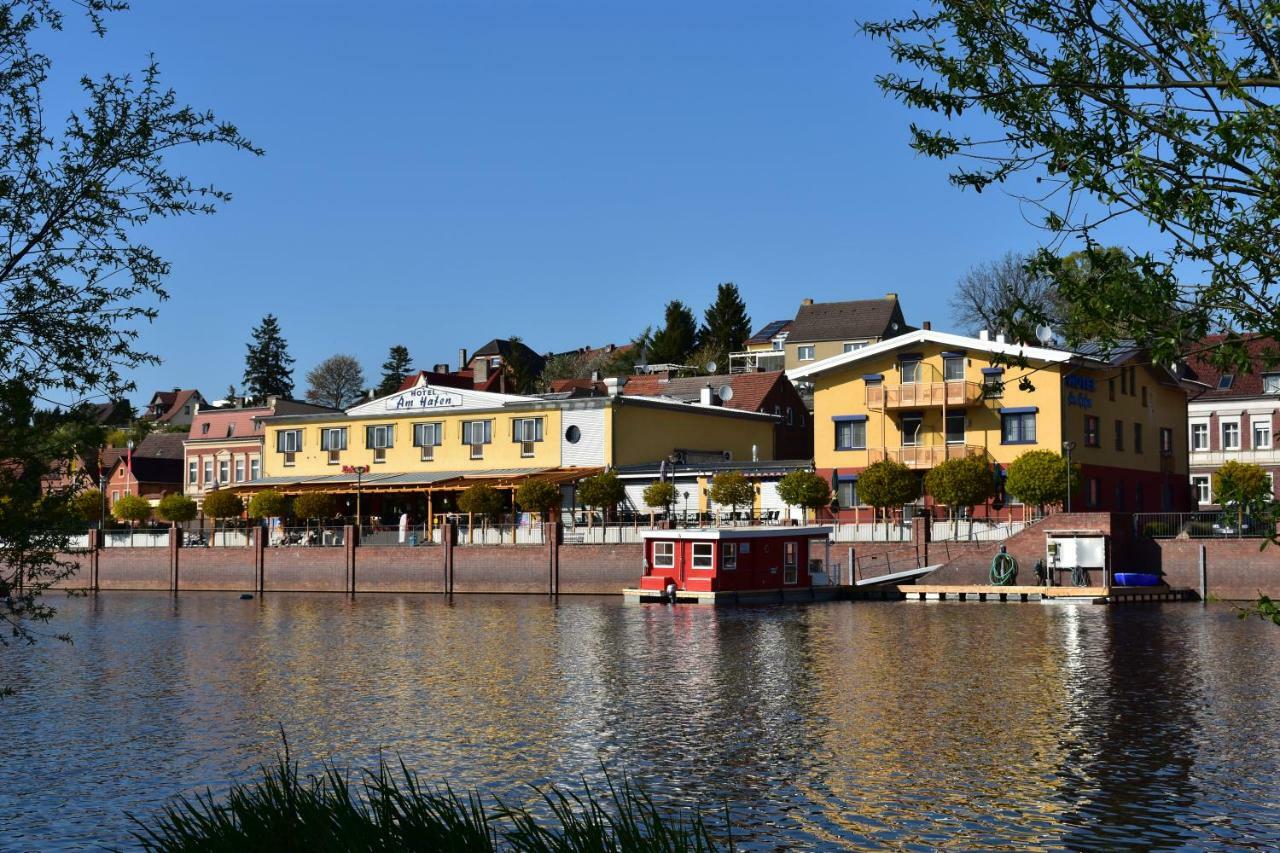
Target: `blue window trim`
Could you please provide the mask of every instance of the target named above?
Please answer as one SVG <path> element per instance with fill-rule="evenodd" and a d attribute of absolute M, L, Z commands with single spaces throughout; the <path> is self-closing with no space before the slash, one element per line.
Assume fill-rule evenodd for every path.
<path fill-rule="evenodd" d="M 1012 414 L 1017 414 L 1038 413 L 1038 407 L 1031 406 L 1029 407 L 1011 407 L 1001 408 L 999 411 L 1001 415 Z"/>
<path fill-rule="evenodd" d="M 1005 416 L 1020 416 L 1030 414 L 1035 415 L 1038 411 L 1038 407 L 1017 407 L 1015 408 L 1004 408 L 1000 409 L 1001 421 L 1001 445 L 1007 446 L 1014 445 L 1035 445 L 1039 443 L 1038 439 L 1024 439 L 1010 440 L 1006 438 L 1005 424 L 1004 420 Z"/>
<path fill-rule="evenodd" d="M 883 374 L 878 373 L 876 374 L 865 374 L 861 377 L 864 381 L 869 382 L 883 381 Z"/>
<path fill-rule="evenodd" d="M 923 359 L 923 353 L 903 353 L 898 355 L 898 361 L 918 361 Z"/>
<path fill-rule="evenodd" d="M 867 416 L 833 416 L 832 420 L 837 426 L 835 433 L 833 450 L 837 452 L 866 451 L 866 434 L 864 429 L 863 442 L 861 446 L 854 445 L 850 446 L 844 446 L 840 445 L 840 432 L 838 425 L 844 423 L 861 423 L 866 424 L 867 420 Z"/>
<path fill-rule="evenodd" d="M 842 415 L 837 415 L 832 417 L 833 422 L 865 422 L 868 420 L 868 416 L 864 415 L 850 415 L 846 416 Z"/>
<path fill-rule="evenodd" d="M 943 351 L 941 354 L 942 358 L 946 359 L 951 358 L 967 358 L 967 352 L 961 351 Z"/>
<path fill-rule="evenodd" d="M 981 368 L 981 372 L 985 375 L 1000 375 L 1004 373 L 1004 368 L 996 367 L 989 367 L 985 368 Z"/>

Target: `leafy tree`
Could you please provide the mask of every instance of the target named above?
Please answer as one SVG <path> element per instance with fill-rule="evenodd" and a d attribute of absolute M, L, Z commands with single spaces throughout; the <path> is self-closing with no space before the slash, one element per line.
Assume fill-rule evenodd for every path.
<path fill-rule="evenodd" d="M 673 482 L 659 480 L 652 483 L 644 489 L 642 497 L 646 505 L 653 509 L 661 508 L 669 512 L 676 501 L 678 496 L 678 491 Z"/>
<path fill-rule="evenodd" d="M 247 395 L 262 402 L 269 396 L 290 397 L 293 392 L 292 366 L 295 360 L 289 353 L 277 317 L 268 313 L 252 332 L 252 341 L 247 347 L 246 364 L 243 382 Z"/>
<path fill-rule="evenodd" d="M 99 489 L 85 489 L 75 493 L 70 502 L 75 516 L 80 519 L 87 522 L 99 522 L 102 518 L 104 508 L 103 499 L 103 494 Z"/>
<path fill-rule="evenodd" d="M 556 483 L 543 479 L 532 478 L 524 481 L 517 489 L 515 495 L 515 502 L 523 510 L 531 512 L 537 512 L 545 518 L 551 511 L 559 506 L 561 499 L 561 489 Z"/>
<path fill-rule="evenodd" d="M 753 485 L 742 473 L 729 471 L 718 473 L 713 477 L 708 490 L 708 495 L 713 502 L 722 506 L 727 505 L 731 507 L 736 515 L 738 506 L 743 505 L 751 506 L 754 502 L 755 490 Z"/>
<path fill-rule="evenodd" d="M 232 384 L 227 387 L 225 399 L 234 406 L 237 401 L 238 393 L 234 384 Z"/>
<path fill-rule="evenodd" d="M 1069 480 L 1066 460 L 1062 455 L 1048 450 L 1034 450 L 1020 455 L 1008 467 L 1005 489 L 1007 493 L 1027 505 L 1035 505 L 1042 513 L 1046 506 L 1065 503 L 1068 491 L 1075 492 L 1079 479 L 1079 464 L 1072 463 Z"/>
<path fill-rule="evenodd" d="M 1236 513 L 1236 534 L 1243 534 L 1244 516 L 1266 517 L 1273 499 L 1271 482 L 1265 469 L 1258 465 L 1230 460 L 1223 464 L 1213 475 L 1213 486 L 1214 500 L 1225 510 Z"/>
<path fill-rule="evenodd" d="M 233 492 L 221 490 L 208 493 L 203 499 L 202 510 L 205 516 L 214 519 L 240 518 L 245 513 L 245 507 L 242 499 Z"/>
<path fill-rule="evenodd" d="M 247 514 L 251 519 L 259 520 L 276 517 L 286 517 L 289 507 L 287 498 L 276 490 L 267 489 L 254 494 L 247 507 Z"/>
<path fill-rule="evenodd" d="M 1057 293 L 1052 277 L 1028 271 L 1032 258 L 1024 254 L 1009 252 L 997 260 L 980 263 L 972 267 L 959 279 L 950 300 L 952 318 L 965 332 L 976 335 L 980 331 L 1012 333 L 1008 318 L 1020 318 L 1029 313 L 1054 318 L 1059 316 Z"/>
<path fill-rule="evenodd" d="M 577 498 L 585 506 L 600 510 L 607 517 L 625 497 L 625 488 L 615 472 L 605 471 L 596 475 L 585 478 L 577 483 Z"/>
<path fill-rule="evenodd" d="M 157 511 L 159 517 L 167 521 L 178 523 L 192 521 L 198 515 L 198 508 L 196 502 L 191 498 L 179 493 L 172 493 L 162 497 L 158 504 Z"/>
<path fill-rule="evenodd" d="M 860 475 L 858 481 L 858 493 L 861 500 L 882 514 L 887 525 L 891 508 L 903 506 L 915 500 L 919 495 L 919 480 L 905 464 L 889 459 L 884 459 L 868 466 Z"/>
<path fill-rule="evenodd" d="M 504 387 L 508 393 L 525 394 L 535 392 L 540 368 L 519 336 L 513 336 L 508 339 L 510 346 L 509 355 L 504 358 L 502 366 Z"/>
<path fill-rule="evenodd" d="M 504 509 L 506 503 L 502 494 L 492 487 L 482 483 L 477 483 L 469 487 L 459 495 L 457 502 L 461 511 L 495 520 L 500 516 Z"/>
<path fill-rule="evenodd" d="M 787 505 L 801 507 L 807 522 L 807 511 L 811 509 L 815 510 L 828 505 L 831 500 L 831 491 L 829 483 L 812 471 L 804 470 L 796 470 L 788 473 L 779 480 L 777 488 L 779 496 Z"/>
<path fill-rule="evenodd" d="M 139 523 L 150 520 L 152 516 L 152 507 L 148 501 L 138 495 L 126 494 L 116 500 L 112 507 L 112 513 L 115 518 L 120 521 Z"/>
<path fill-rule="evenodd" d="M 386 396 L 397 392 L 407 375 L 412 372 L 412 361 L 407 347 L 400 345 L 394 345 L 390 348 L 387 360 L 382 365 L 382 376 L 377 390 L 378 396 Z"/>
<path fill-rule="evenodd" d="M 699 332 L 699 343 L 718 364 L 727 367 L 728 353 L 741 350 L 751 335 L 751 322 L 744 302 L 736 285 L 731 282 L 718 284 L 716 300 L 704 311 L 704 324 Z"/>
<path fill-rule="evenodd" d="M 1155 363 L 1172 363 L 1216 324 L 1280 337 L 1280 230 L 1280 138 L 1275 91 L 1280 88 L 1274 9 L 1230 0 L 1101 0 L 1089 3 L 1019 0 L 996 3 L 938 0 L 926 11 L 862 25 L 866 34 L 885 41 L 903 71 L 877 77 L 884 92 L 908 105 L 944 116 L 944 127 L 911 126 L 912 148 L 929 157 L 959 160 L 950 180 L 958 186 L 979 191 L 996 185 L 1042 209 L 1050 246 L 1078 239 L 1089 253 L 1095 281 L 1072 276 L 1052 251 L 1040 252 L 1034 270 L 1053 276 L 1074 317 L 1090 319 L 1087 333 L 1066 327 L 1068 344 L 1097 333 L 1109 345 L 1126 336 L 1145 342 Z M 1099 250 L 1099 231 L 1120 217 L 1149 222 L 1159 247 L 1121 261 Z M 1248 358 L 1239 340 L 1231 338 L 1213 357 L 1218 365 L 1242 373 Z M 1202 277 L 1185 282 L 1190 270 Z"/>
<path fill-rule="evenodd" d="M 666 305 L 664 326 L 653 335 L 648 347 L 647 359 L 651 363 L 685 364 L 697 344 L 697 324 L 691 310 L 679 300 L 673 300 Z"/>
<path fill-rule="evenodd" d="M 339 504 L 337 497 L 329 493 L 313 492 L 307 492 L 295 497 L 293 503 L 293 516 L 302 519 L 325 519 L 330 518 L 338 512 Z"/>
<path fill-rule="evenodd" d="M 308 389 L 305 396 L 308 401 L 336 409 L 343 409 L 359 401 L 364 389 L 365 377 L 358 361 L 352 355 L 338 354 L 327 358 L 307 373 Z"/>
<path fill-rule="evenodd" d="M 958 518 L 957 510 L 970 508 L 982 503 L 994 495 L 994 478 L 991 470 L 983 457 L 976 455 L 947 459 L 928 471 L 924 481 L 925 489 L 937 503 L 945 505 L 953 519 Z"/>

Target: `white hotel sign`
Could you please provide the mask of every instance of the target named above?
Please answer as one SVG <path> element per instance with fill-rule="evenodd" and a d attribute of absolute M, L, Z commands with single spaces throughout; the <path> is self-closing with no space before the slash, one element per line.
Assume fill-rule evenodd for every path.
<path fill-rule="evenodd" d="M 384 404 L 386 409 L 395 411 L 412 410 L 424 410 L 461 407 L 463 403 L 462 395 L 428 386 L 420 386 L 386 399 Z"/>

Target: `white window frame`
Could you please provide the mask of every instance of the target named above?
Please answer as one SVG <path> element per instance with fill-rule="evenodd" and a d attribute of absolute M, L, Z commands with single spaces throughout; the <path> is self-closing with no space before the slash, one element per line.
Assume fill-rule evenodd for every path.
<path fill-rule="evenodd" d="M 1262 373 L 1263 394 L 1280 394 L 1280 373 Z"/>
<path fill-rule="evenodd" d="M 954 446 L 961 446 L 965 444 L 967 433 L 967 415 L 963 412 L 957 413 L 949 412 L 943 420 L 943 428 L 944 444 Z M 961 428 L 958 440 L 953 440 L 950 436 L 949 426 L 948 421 L 954 418 L 959 418 Z"/>
<path fill-rule="evenodd" d="M 862 349 L 868 345 L 867 341 L 863 340 L 856 340 L 854 341 L 847 341 L 843 343 L 843 352 L 846 353 Z"/>
<path fill-rule="evenodd" d="M 277 433 L 277 451 L 287 454 L 297 453 L 301 450 L 303 441 L 302 430 L 298 429 L 291 429 L 287 430 L 282 430 Z"/>
<path fill-rule="evenodd" d="M 798 549 L 798 541 L 783 541 L 783 585 L 795 585 L 798 581 L 798 566 L 799 562 Z"/>
<path fill-rule="evenodd" d="M 900 418 L 900 438 L 902 447 L 916 447 L 923 446 L 924 420 L 923 415 L 909 415 Z M 913 421 L 919 425 L 909 440 L 906 425 L 907 421 Z"/>
<path fill-rule="evenodd" d="M 1196 489 L 1197 504 L 1212 504 L 1211 475 L 1192 475 L 1190 478 L 1192 486 Z"/>
<path fill-rule="evenodd" d="M 1192 452 L 1203 451 L 1208 451 L 1210 448 L 1209 424 L 1207 420 L 1202 422 L 1194 422 L 1190 425 L 1191 439 L 1191 448 Z"/>
<path fill-rule="evenodd" d="M 920 384 L 922 373 L 922 359 L 916 358 L 910 359 L 903 359 L 899 361 L 899 366 L 900 384 Z"/>
<path fill-rule="evenodd" d="M 187 470 L 188 484 L 193 485 L 197 484 L 199 480 L 199 462 L 195 459 L 188 460 Z"/>
<path fill-rule="evenodd" d="M 943 358 L 943 376 L 944 382 L 957 382 L 964 381 L 965 375 L 965 357 L 959 356 L 953 356 Z M 955 377 L 949 377 L 947 371 L 953 365 L 959 365 L 959 375 Z"/>
<path fill-rule="evenodd" d="M 815 360 L 816 354 L 816 350 L 815 345 L 799 345 L 797 348 L 797 357 L 799 361 L 811 361 Z"/>
<path fill-rule="evenodd" d="M 1272 429 L 1272 425 L 1269 420 L 1251 422 L 1251 431 L 1252 447 L 1255 449 L 1271 449 L 1273 445 Z M 1260 436 L 1265 436 L 1264 441 L 1259 441 Z"/>
<path fill-rule="evenodd" d="M 714 569 L 715 565 L 715 550 L 713 542 L 693 542 L 691 552 L 691 568 L 705 570 Z"/>
<path fill-rule="evenodd" d="M 203 483 L 206 487 L 212 483 L 214 479 L 214 462 L 212 458 L 204 457 L 202 460 Z"/>
<path fill-rule="evenodd" d="M 675 545 L 674 541 L 655 541 L 653 547 L 653 568 L 675 568 Z"/>
<path fill-rule="evenodd" d="M 413 444 L 420 448 L 420 457 L 422 461 L 432 461 L 434 457 L 434 447 L 442 445 L 444 427 L 443 422 L 435 421 L 431 422 L 422 422 L 413 424 Z"/>
<path fill-rule="evenodd" d="M 224 485 L 231 482 L 231 467 L 229 458 L 226 458 L 218 460 L 218 481 Z"/>
<path fill-rule="evenodd" d="M 737 570 L 738 544 L 733 542 L 726 542 L 721 544 L 721 569 L 727 571 Z"/>
<path fill-rule="evenodd" d="M 261 478 L 261 462 L 260 458 L 254 457 L 249 460 L 249 480 L 253 481 Z"/>
<path fill-rule="evenodd" d="M 244 455 L 237 455 L 234 460 L 234 474 L 235 482 L 244 482 L 246 467 Z"/>
<path fill-rule="evenodd" d="M 1220 422 L 1221 447 L 1225 451 L 1237 451 L 1241 449 L 1241 436 L 1240 423 L 1237 418 L 1236 420 L 1224 420 Z M 1228 443 L 1228 428 L 1234 428 L 1234 443 Z"/>
<path fill-rule="evenodd" d="M 543 441 L 543 424 L 544 418 L 540 417 L 513 418 L 512 425 L 512 434 L 513 440 L 521 444 L 521 458 L 534 457 L 536 449 L 536 443 Z"/>

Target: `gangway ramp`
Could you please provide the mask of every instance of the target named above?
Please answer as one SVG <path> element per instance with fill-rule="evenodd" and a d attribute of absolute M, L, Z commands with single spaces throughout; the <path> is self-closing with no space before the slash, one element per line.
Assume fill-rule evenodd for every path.
<path fill-rule="evenodd" d="M 867 586 L 883 584 L 894 584 L 906 581 L 910 581 L 930 573 L 941 567 L 942 563 L 929 566 L 914 568 L 868 578 L 860 578 L 855 580 L 855 586 Z"/>

